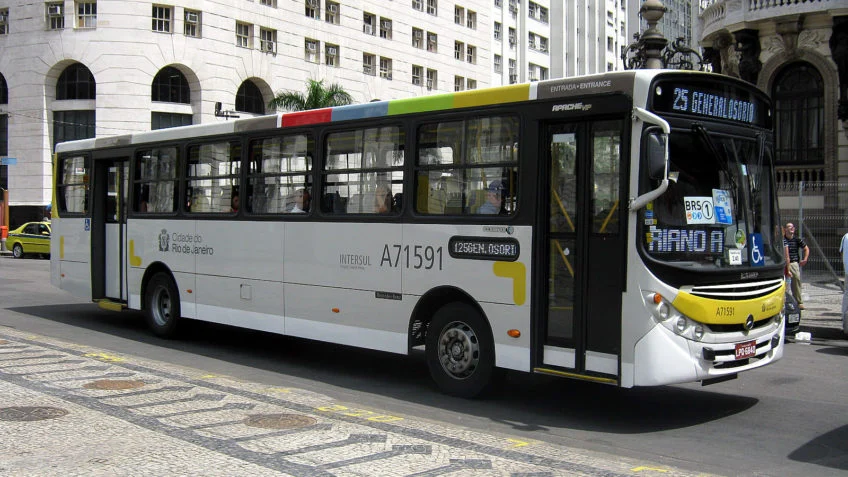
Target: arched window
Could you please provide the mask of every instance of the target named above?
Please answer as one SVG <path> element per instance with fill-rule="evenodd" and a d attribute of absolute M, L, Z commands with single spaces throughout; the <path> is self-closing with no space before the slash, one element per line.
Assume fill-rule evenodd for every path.
<path fill-rule="evenodd" d="M 259 89 L 252 81 L 248 80 L 243 82 L 237 93 L 235 104 L 235 110 L 242 112 L 246 112 L 256 114 L 265 114 L 265 105 Z"/>
<path fill-rule="evenodd" d="M 64 70 L 59 77 L 56 89 L 56 100 L 92 100 L 96 99 L 96 84 L 93 76 L 89 69 L 80 63 L 75 63 Z"/>
<path fill-rule="evenodd" d="M 184 75 L 177 69 L 169 66 L 161 69 L 154 79 L 152 85 L 152 93 L 151 97 L 152 101 L 190 104 L 190 89 L 187 81 Z"/>
<path fill-rule="evenodd" d="M 776 163 L 782 165 L 799 165 L 824 164 L 824 91 L 822 75 L 811 65 L 801 61 L 787 66 L 776 77 L 773 89 L 773 96 L 776 118 L 775 140 L 776 144 Z"/>
<path fill-rule="evenodd" d="M 3 75 L 0 73 L 0 104 L 8 104 L 8 89 L 6 81 Z"/>

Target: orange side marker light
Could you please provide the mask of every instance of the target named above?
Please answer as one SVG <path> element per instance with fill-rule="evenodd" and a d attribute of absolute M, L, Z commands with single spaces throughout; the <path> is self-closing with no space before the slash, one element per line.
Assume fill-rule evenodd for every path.
<path fill-rule="evenodd" d="M 508 336 L 509 336 L 513 338 L 518 338 L 521 336 L 521 332 L 519 330 L 515 329 L 511 329 L 507 331 Z"/>

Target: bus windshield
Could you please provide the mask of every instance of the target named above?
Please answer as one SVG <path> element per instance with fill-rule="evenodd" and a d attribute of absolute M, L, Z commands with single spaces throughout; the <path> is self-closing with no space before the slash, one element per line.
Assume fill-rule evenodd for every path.
<path fill-rule="evenodd" d="M 669 135 L 670 173 L 678 179 L 670 184 L 668 190 L 641 211 L 645 240 L 644 249 L 651 258 L 681 268 L 725 269 L 767 266 L 780 264 L 782 259 L 782 241 L 779 229 L 772 180 L 772 154 L 769 138 L 762 132 L 753 137 L 732 136 L 715 133 L 696 123 L 689 131 L 674 131 Z"/>

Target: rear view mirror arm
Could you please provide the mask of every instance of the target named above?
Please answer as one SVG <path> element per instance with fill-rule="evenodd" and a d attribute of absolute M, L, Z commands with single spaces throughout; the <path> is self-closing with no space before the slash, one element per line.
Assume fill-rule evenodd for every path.
<path fill-rule="evenodd" d="M 635 212 L 664 193 L 667 189 L 669 185 L 669 148 L 668 139 L 670 132 L 670 127 L 667 121 L 656 115 L 642 108 L 635 107 L 633 111 L 633 117 L 642 121 L 647 124 L 653 124 L 658 126 L 662 129 L 662 133 L 664 145 L 664 169 L 663 178 L 659 186 L 655 189 L 637 197 L 632 197 L 629 199 L 628 208 L 631 212 Z"/>

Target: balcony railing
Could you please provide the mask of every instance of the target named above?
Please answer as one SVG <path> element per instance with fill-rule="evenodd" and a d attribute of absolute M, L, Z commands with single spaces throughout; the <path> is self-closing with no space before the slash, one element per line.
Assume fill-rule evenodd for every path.
<path fill-rule="evenodd" d="M 844 0 L 743 0 L 742 2 L 730 0 L 701 0 L 699 4 L 702 36 L 707 37 L 711 34 L 729 25 L 740 24 L 747 22 L 752 23 L 777 17 L 796 14 L 817 13 L 830 9 L 841 8 L 844 4 Z"/>

